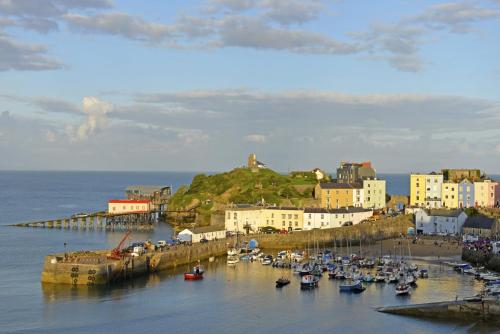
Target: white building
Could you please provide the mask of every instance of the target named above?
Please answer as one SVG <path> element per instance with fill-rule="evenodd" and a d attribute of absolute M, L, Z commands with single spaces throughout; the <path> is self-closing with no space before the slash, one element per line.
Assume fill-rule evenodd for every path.
<path fill-rule="evenodd" d="M 201 239 L 211 240 L 215 240 L 222 239 L 226 237 L 226 233 L 225 229 L 221 226 L 207 226 L 205 227 L 200 227 L 196 228 L 186 229 L 180 232 L 177 236 L 179 240 L 184 241 L 189 241 L 193 243 L 200 242 Z"/>
<path fill-rule="evenodd" d="M 437 208 L 441 208 L 441 197 L 442 193 L 443 175 L 433 172 L 426 176 L 426 182 L 425 197 L 426 207 L 433 209 Z"/>
<path fill-rule="evenodd" d="M 453 235 L 461 233 L 464 224 L 467 218 L 467 216 L 464 211 L 460 210 L 432 209 L 430 210 L 420 209 L 415 211 L 415 222 L 417 233 L 426 234 L 453 234 Z"/>
<path fill-rule="evenodd" d="M 360 207 L 360 208 L 364 207 L 364 189 L 361 187 L 356 187 L 354 188 L 353 189 L 353 206 L 356 207 Z"/>
<path fill-rule="evenodd" d="M 349 225 L 355 225 L 367 219 L 373 215 L 373 210 L 356 207 L 350 207 L 346 208 L 333 209 L 315 208 L 308 208 L 304 209 L 304 230 L 319 229 L 334 228 Z"/>

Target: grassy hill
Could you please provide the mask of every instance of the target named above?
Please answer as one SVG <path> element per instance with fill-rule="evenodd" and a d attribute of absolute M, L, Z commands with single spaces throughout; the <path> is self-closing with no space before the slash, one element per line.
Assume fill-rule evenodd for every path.
<path fill-rule="evenodd" d="M 189 210 L 194 209 L 206 220 L 213 213 L 221 213 L 229 203 L 246 203 L 253 204 L 263 201 L 268 204 L 303 206 L 306 202 L 309 206 L 315 201 L 312 199 L 313 191 L 316 180 L 313 173 L 310 177 L 299 176 L 301 177 L 283 175 L 269 169 L 261 169 L 254 171 L 247 168 L 237 168 L 229 172 L 212 175 L 198 174 L 193 179 L 191 185 L 180 187 L 172 197 L 169 203 L 169 210 Z"/>

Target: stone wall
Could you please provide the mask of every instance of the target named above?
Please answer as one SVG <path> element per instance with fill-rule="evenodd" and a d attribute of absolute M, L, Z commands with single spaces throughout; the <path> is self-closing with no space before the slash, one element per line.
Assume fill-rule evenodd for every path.
<path fill-rule="evenodd" d="M 406 215 L 393 218 L 387 218 L 374 222 L 360 224 L 352 226 L 328 229 L 294 232 L 290 234 L 260 234 L 243 237 L 245 240 L 256 239 L 259 243 L 259 248 L 277 248 L 284 249 L 313 247 L 314 243 L 318 243 L 322 246 L 330 246 L 334 244 L 339 245 L 347 240 L 354 241 L 378 240 L 396 237 L 407 234 L 408 227 L 414 227 L 411 215 Z"/>

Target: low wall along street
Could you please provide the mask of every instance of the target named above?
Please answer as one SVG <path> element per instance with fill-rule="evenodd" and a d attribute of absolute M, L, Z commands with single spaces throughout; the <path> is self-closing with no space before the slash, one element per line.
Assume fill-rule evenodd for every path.
<path fill-rule="evenodd" d="M 259 243 L 259 248 L 267 248 L 274 249 L 279 248 L 283 249 L 298 248 L 312 247 L 314 243 L 318 243 L 322 246 L 330 246 L 334 244 L 339 245 L 348 241 L 359 241 L 388 239 L 407 234 L 408 228 L 414 226 L 411 215 L 407 215 L 391 218 L 387 218 L 374 222 L 365 223 L 352 226 L 328 229 L 295 232 L 290 234 L 262 234 L 245 236 L 244 240 L 256 239 Z"/>

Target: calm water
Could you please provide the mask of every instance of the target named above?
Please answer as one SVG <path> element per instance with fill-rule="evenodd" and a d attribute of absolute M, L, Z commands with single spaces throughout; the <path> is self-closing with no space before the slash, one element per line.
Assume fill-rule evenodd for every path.
<path fill-rule="evenodd" d="M 184 282 L 181 274 L 185 267 L 176 272 L 163 273 L 110 288 L 90 290 L 40 285 L 39 279 L 44 255 L 63 250 L 63 243 L 67 242 L 71 250 L 104 248 L 115 246 L 123 234 L 110 232 L 32 229 L 8 227 L 7 224 L 47 218 L 63 217 L 78 212 L 106 209 L 107 198 L 122 198 L 124 188 L 131 184 L 166 184 L 175 187 L 190 182 L 193 173 L 13 172 L 0 172 L 0 241 L 2 256 L 0 260 L 0 332 L 75 333 L 143 333 L 188 333 L 194 331 L 225 333 L 257 332 L 276 333 L 316 333 L 320 331 L 351 333 L 410 333 L 495 331 L 480 325 L 460 325 L 384 315 L 372 310 L 377 306 L 445 299 L 454 299 L 456 294 L 468 295 L 479 288 L 469 277 L 462 277 L 443 267 L 431 265 L 431 279 L 419 281 L 420 286 L 410 299 L 399 299 L 394 296 L 393 287 L 372 285 L 361 295 L 338 294 L 338 283 L 323 278 L 317 291 L 301 292 L 296 278 L 282 290 L 275 290 L 273 283 L 282 271 L 257 264 L 240 263 L 235 269 L 229 268 L 222 262 L 209 264 L 205 281 L 197 282 Z M 172 233 L 169 225 L 162 225 L 154 232 L 133 234 L 136 239 L 165 239 Z M 395 175 L 393 183 L 387 175 L 389 193 L 405 193 L 407 176 Z"/>

